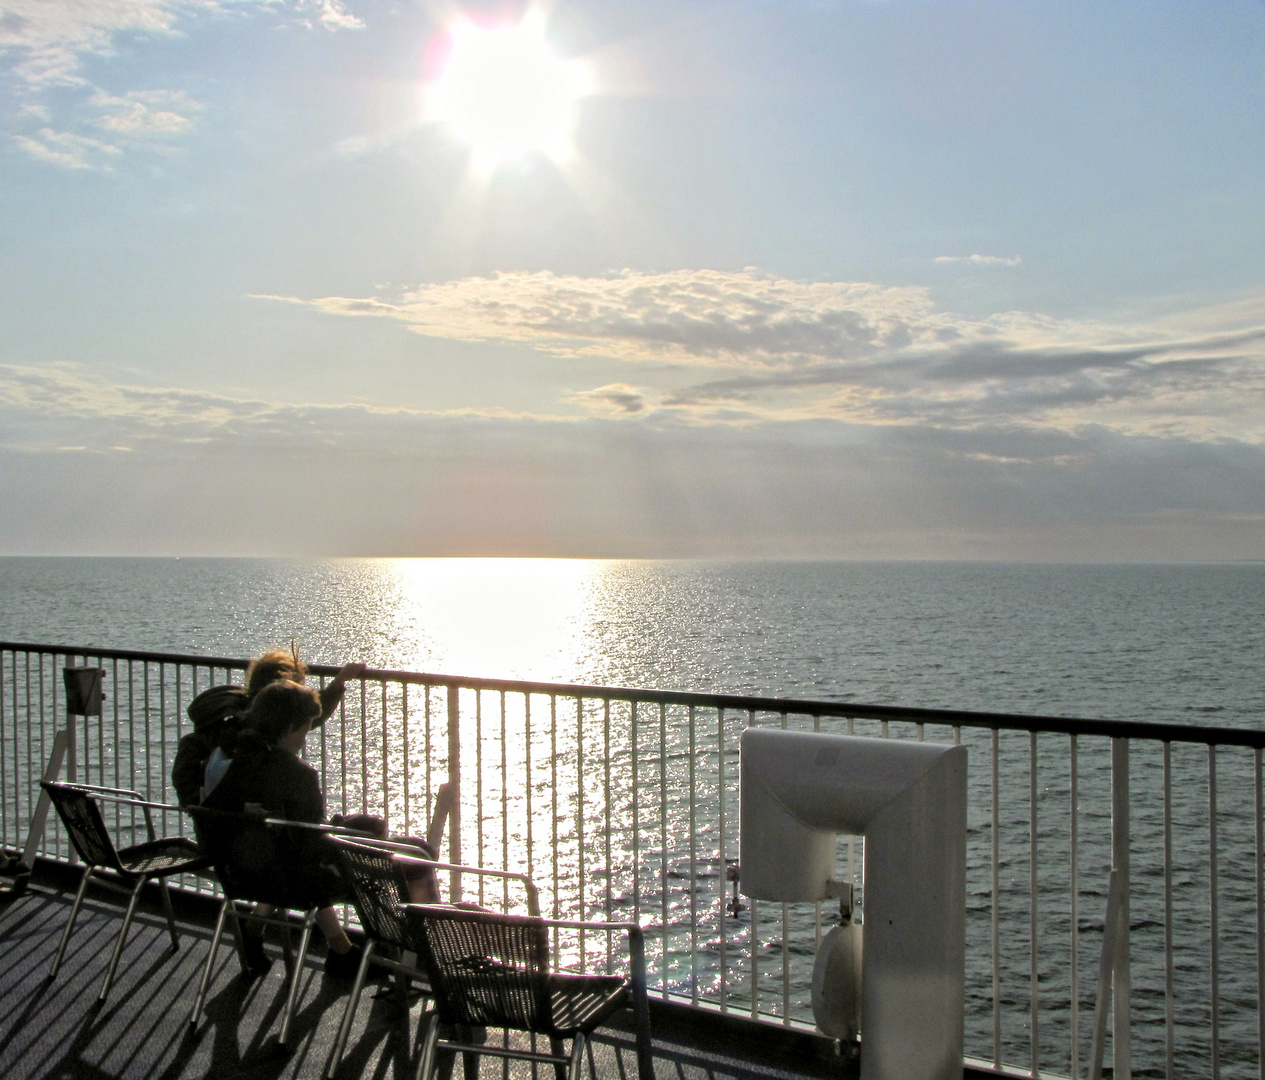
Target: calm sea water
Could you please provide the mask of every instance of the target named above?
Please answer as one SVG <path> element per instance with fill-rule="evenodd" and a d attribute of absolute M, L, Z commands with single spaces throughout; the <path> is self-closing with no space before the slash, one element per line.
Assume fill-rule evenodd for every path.
<path fill-rule="evenodd" d="M 1026 713 L 1253 727 L 1265 726 L 1265 564 L 1154 566 L 472 560 L 19 559 L 0 559 L 0 640 L 244 657 L 295 640 L 306 660 L 333 664 L 357 658 L 379 668 Z M 1199 1076 L 1208 1064 L 1206 897 L 1208 886 L 1206 759 L 1197 747 L 1174 752 L 1175 963 L 1199 990 L 1178 1002 L 1179 1073 Z M 1040 748 L 1040 914 L 1043 1067 L 1065 1073 L 1070 1018 L 1068 745 L 1052 738 Z M 1251 796 L 1221 808 L 1221 906 L 1222 1075 L 1255 1075 L 1255 924 Z M 1142 746 L 1134 758 L 1134 945 L 1135 1075 L 1161 1075 L 1163 1044 L 1162 804 L 1157 799 L 1158 747 Z M 1004 1059 L 1024 1061 L 1029 977 L 1028 757 L 1026 736 L 1015 735 L 1001 766 L 1000 925 Z M 987 733 L 965 731 L 972 756 L 971 818 L 968 839 L 968 1053 L 991 1054 L 991 846 Z M 1080 945 L 1082 1056 L 1087 1045 L 1108 859 L 1110 777 L 1106 746 L 1081 748 Z M 794 958 L 792 993 L 803 1011 L 815 933 L 810 912 L 794 906 L 786 936 Z M 688 993 L 689 956 L 664 940 L 662 958 L 674 989 Z M 1249 758 L 1223 760 L 1220 781 L 1228 792 L 1250 791 Z M 664 856 L 674 866 L 674 910 L 685 906 L 685 847 Z M 761 935 L 761 951 L 782 947 Z"/>
<path fill-rule="evenodd" d="M 1248 726 L 1265 725 L 1265 564 L 1135 566 L 522 560 L 337 560 L 5 558 L 0 560 L 0 639 L 241 656 L 295 640 L 310 661 L 336 663 L 356 658 L 384 668 L 711 691 L 731 691 L 936 707 Z"/>

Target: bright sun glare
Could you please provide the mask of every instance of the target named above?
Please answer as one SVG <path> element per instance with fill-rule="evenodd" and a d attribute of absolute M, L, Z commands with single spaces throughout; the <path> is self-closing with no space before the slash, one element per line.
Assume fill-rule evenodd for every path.
<path fill-rule="evenodd" d="M 447 124 L 480 156 L 494 163 L 516 160 L 537 151 L 560 157 L 567 151 L 578 98 L 587 91 L 585 69 L 579 62 L 560 59 L 550 48 L 541 29 L 527 20 L 517 25 L 480 26 L 464 20 L 449 30 L 450 48 L 441 72 L 429 89 L 433 117 Z"/>

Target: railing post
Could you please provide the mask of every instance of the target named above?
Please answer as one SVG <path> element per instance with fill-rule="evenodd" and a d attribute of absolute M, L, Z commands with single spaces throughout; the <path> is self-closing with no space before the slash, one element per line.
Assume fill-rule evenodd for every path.
<path fill-rule="evenodd" d="M 462 864 L 461 827 L 461 779 L 459 686 L 452 682 L 448 686 L 447 712 L 448 716 L 448 736 L 449 782 L 452 786 L 453 798 L 449 821 L 449 860 L 456 864 Z M 450 897 L 453 903 L 461 899 L 461 871 L 451 871 Z"/>
<path fill-rule="evenodd" d="M 1119 892 L 1119 940 L 1112 972 L 1113 1028 L 1113 1080 L 1131 1080 L 1131 971 L 1130 948 L 1130 893 L 1129 744 L 1128 738 L 1113 737 L 1111 750 L 1112 772 L 1112 869 L 1116 876 Z"/>

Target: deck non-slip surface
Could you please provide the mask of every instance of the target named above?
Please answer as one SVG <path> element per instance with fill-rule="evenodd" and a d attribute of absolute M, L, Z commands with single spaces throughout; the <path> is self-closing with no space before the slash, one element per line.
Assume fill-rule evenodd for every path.
<path fill-rule="evenodd" d="M 323 949 L 318 943 L 306 966 L 288 1052 L 276 1041 L 285 1000 L 285 968 L 277 941 L 271 941 L 272 968 L 264 978 L 245 979 L 231 946 L 222 943 L 203 1015 L 194 1033 L 187 1023 L 211 937 L 210 927 L 182 921 L 180 951 L 172 954 L 164 920 L 152 910 L 137 915 L 109 999 L 99 1008 L 95 1003 L 120 923 L 121 908 L 93 892 L 81 911 L 58 979 L 49 981 L 48 972 L 73 895 L 46 882 L 0 905 L 0 1076 L 10 1080 L 72 1078 L 76 1080 L 201 1080 L 274 1080 L 322 1077 L 351 984 L 323 976 Z M 389 983 L 367 985 L 338 1075 L 339 1079 L 412 1080 L 418 1061 L 412 1050 L 425 1003 L 417 997 L 406 1003 Z M 821 1064 L 781 1059 L 781 1067 L 752 1064 L 727 1040 L 702 1039 L 707 1049 L 655 1036 L 656 1080 L 757 1080 L 822 1075 Z M 606 1080 L 637 1080 L 631 1033 L 602 1030 L 592 1041 L 588 1075 Z M 480 1077 L 506 1077 L 501 1061 L 483 1058 Z M 529 1078 L 532 1066 L 518 1061 L 507 1066 L 510 1077 Z M 542 1080 L 552 1080 L 552 1070 L 541 1070 Z"/>

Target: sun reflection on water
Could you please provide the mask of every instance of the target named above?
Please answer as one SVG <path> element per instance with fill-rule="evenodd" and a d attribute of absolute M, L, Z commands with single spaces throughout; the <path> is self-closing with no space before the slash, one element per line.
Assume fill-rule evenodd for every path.
<path fill-rule="evenodd" d="M 584 654 L 594 611 L 594 584 L 601 578 L 605 563 L 589 560 L 543 559 L 394 559 L 388 563 L 396 579 L 399 599 L 392 616 L 393 650 L 406 668 L 491 677 L 567 680 L 574 677 L 579 656 Z"/>

